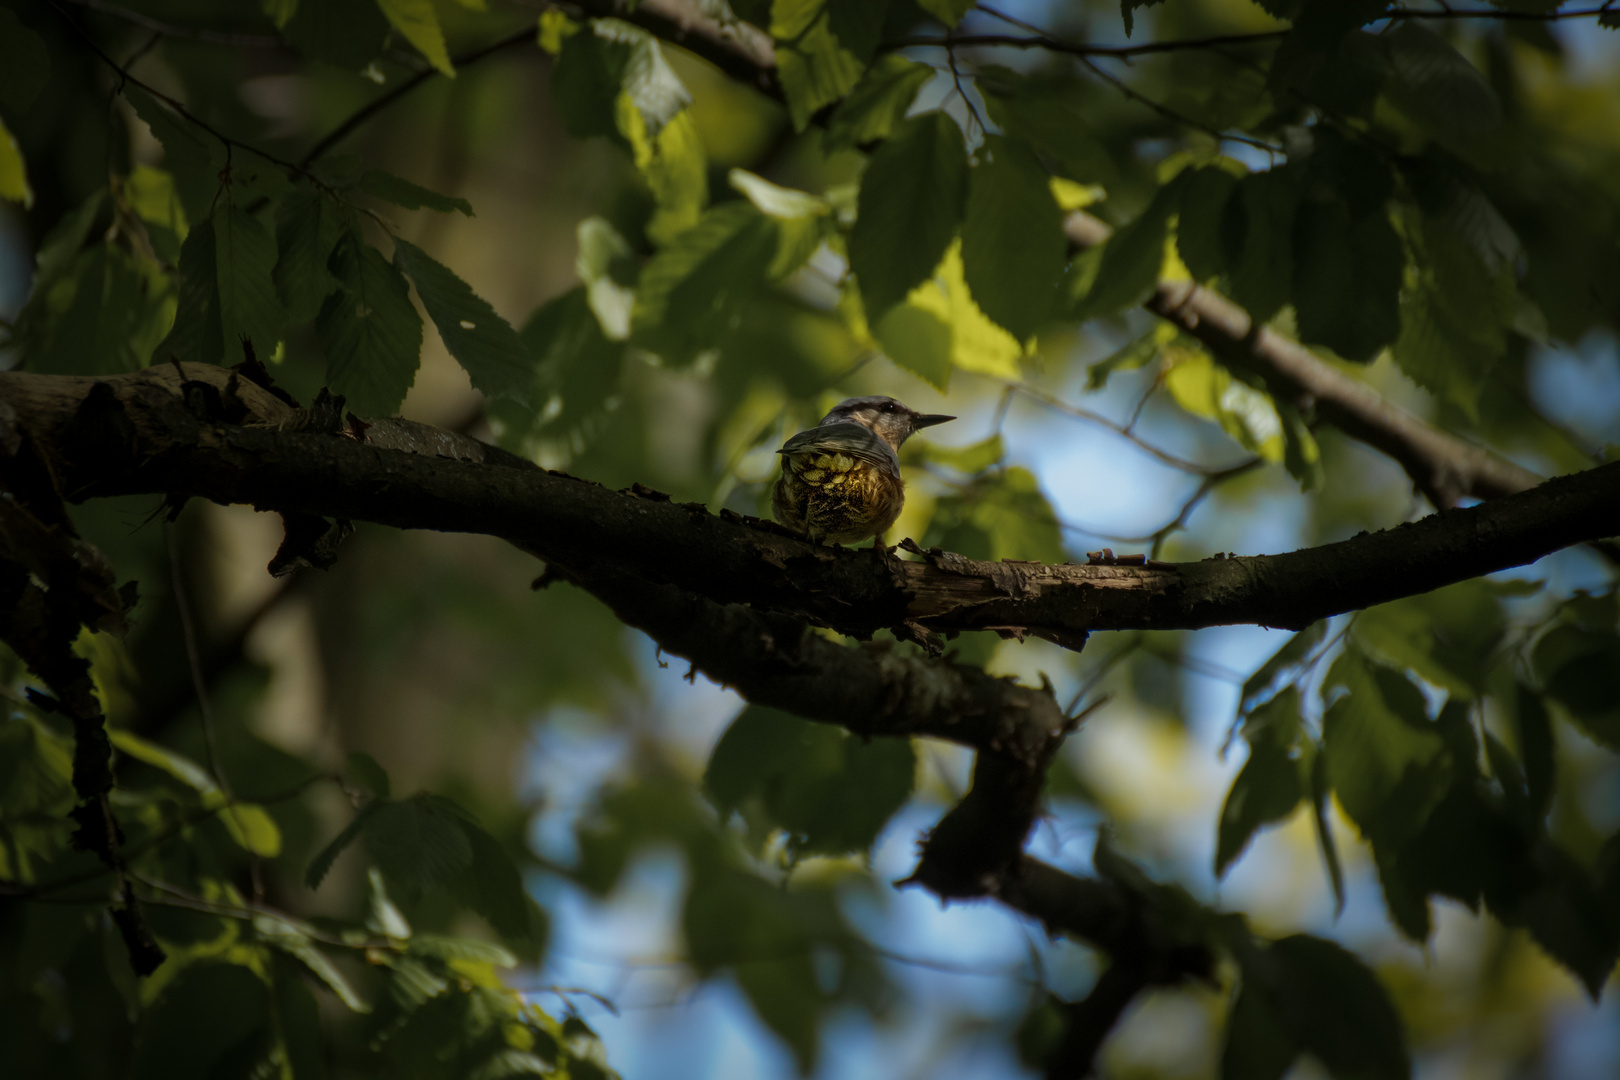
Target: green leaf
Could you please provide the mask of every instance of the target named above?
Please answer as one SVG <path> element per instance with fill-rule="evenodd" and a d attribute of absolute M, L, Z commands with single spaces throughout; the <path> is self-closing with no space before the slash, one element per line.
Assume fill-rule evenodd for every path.
<path fill-rule="evenodd" d="M 1303 726 L 1300 690 L 1291 684 L 1264 703 L 1254 708 L 1243 719 L 1241 731 L 1250 748 L 1249 759 L 1234 781 L 1219 820 L 1216 865 L 1217 877 L 1240 855 L 1254 833 L 1264 825 L 1287 818 L 1305 796 L 1312 749 L 1306 745 L 1306 758 L 1295 758 Z"/>
<path fill-rule="evenodd" d="M 203 1080 L 209 1076 L 247 1073 L 237 1056 L 243 1048 L 268 1047 L 269 992 L 265 982 L 245 964 L 221 962 L 210 959 L 186 965 L 141 1016 L 140 1036 L 128 1072 L 137 1080 Z"/>
<path fill-rule="evenodd" d="M 353 1012 L 366 1013 L 371 1010 L 328 957 L 317 947 L 311 937 L 311 929 L 304 924 L 285 917 L 260 914 L 253 919 L 254 930 L 260 940 L 297 960 Z"/>
<path fill-rule="evenodd" d="M 888 53 L 874 62 L 848 96 L 832 113 L 828 120 L 823 146 L 827 152 L 887 139 L 903 121 L 919 90 L 934 76 L 933 68 L 905 58 L 896 53 Z"/>
<path fill-rule="evenodd" d="M 1271 997 L 1256 980 L 1245 978 L 1240 986 L 1228 1015 L 1220 1064 L 1220 1074 L 1223 1080 L 1281 1080 L 1302 1051 L 1301 1045 L 1278 1013 Z"/>
<path fill-rule="evenodd" d="M 445 196 L 380 169 L 369 169 L 359 177 L 358 185 L 361 190 L 375 198 L 412 210 L 425 208 L 444 213 L 458 211 L 468 218 L 475 216 L 470 202 L 464 198 Z"/>
<path fill-rule="evenodd" d="M 551 461 L 563 461 L 583 448 L 599 424 L 618 387 L 625 345 L 605 334 L 586 287 L 581 286 L 539 308 L 519 333 L 537 366 L 532 399 L 535 409 L 503 398 L 491 403 L 491 413 L 501 445 L 531 458 L 544 452 Z"/>
<path fill-rule="evenodd" d="M 1540 837 L 1529 850 L 1527 859 L 1499 895 L 1489 897 L 1492 911 L 1508 926 L 1524 926 L 1548 955 L 1577 975 L 1596 1002 L 1620 958 L 1620 927 L 1590 874 L 1570 855 L 1549 838 Z"/>
<path fill-rule="evenodd" d="M 212 177 L 225 167 L 227 159 L 226 148 L 219 140 L 176 113 L 142 89 L 131 84 L 123 87 L 123 95 L 162 146 L 168 171 L 177 176 L 184 173 L 199 174 Z"/>
<path fill-rule="evenodd" d="M 1068 177 L 1083 183 L 1111 187 L 1120 177 L 1106 146 L 1090 133 L 1095 128 L 1086 116 L 1063 101 L 1059 93 L 1048 82 L 993 65 L 980 66 L 974 82 L 994 122 L 1009 136 L 1028 142 Z"/>
<path fill-rule="evenodd" d="M 340 285 L 328 267 L 332 256 L 344 233 L 338 208 L 321 193 L 299 191 L 283 200 L 278 209 L 277 244 L 279 252 L 274 273 L 275 283 L 290 323 L 307 323 L 317 316 L 324 302 Z"/>
<path fill-rule="evenodd" d="M 392 26 L 408 41 L 441 73 L 451 77 L 456 75 L 448 53 L 442 29 L 431 0 L 376 0 L 377 5 Z"/>
<path fill-rule="evenodd" d="M 339 855 L 360 836 L 369 818 L 379 811 L 383 804 L 381 800 L 372 800 L 360 808 L 348 826 L 312 859 L 305 873 L 305 885 L 312 890 L 319 888 Z"/>
<path fill-rule="evenodd" d="M 986 315 L 1021 340 L 1026 339 L 1057 311 L 1057 280 L 1063 271 L 1066 243 L 1062 229 L 1062 214 L 1051 193 L 1046 172 L 1025 143 L 999 136 L 987 136 L 971 176 L 962 227 L 962 256 L 965 278 L 972 296 Z"/>
<path fill-rule="evenodd" d="M 1301 203 L 1295 219 L 1292 294 L 1301 342 L 1326 346 L 1342 358 L 1363 364 L 1397 340 L 1401 328 L 1399 303 L 1405 257 L 1399 240 L 1380 207 L 1353 220 L 1345 203 L 1312 200 Z"/>
<path fill-rule="evenodd" d="M 28 183 L 25 166 L 20 148 L 15 138 L 0 118 L 0 198 L 20 203 L 26 208 L 31 207 L 33 202 L 33 192 Z"/>
<path fill-rule="evenodd" d="M 189 232 L 189 223 L 172 177 L 166 171 L 138 165 L 124 181 L 122 193 L 145 226 L 156 256 L 169 265 L 178 265 L 181 244 Z"/>
<path fill-rule="evenodd" d="M 1245 448 L 1274 463 L 1283 461 L 1286 455 L 1285 431 L 1281 417 L 1270 396 L 1238 379 L 1201 348 L 1170 347 L 1164 349 L 1164 384 L 1177 404 L 1188 412 L 1214 421 Z"/>
<path fill-rule="evenodd" d="M 974 0 L 917 0 L 919 7 L 945 24 L 948 28 L 954 28 L 969 10 L 974 7 Z"/>
<path fill-rule="evenodd" d="M 1617 674 L 1620 670 L 1620 637 L 1612 630 L 1598 630 L 1568 623 L 1555 626 L 1538 639 L 1532 653 L 1533 667 L 1548 697 L 1562 705 L 1578 726 L 1591 737 L 1612 749 L 1620 749 L 1620 694 L 1616 694 Z"/>
<path fill-rule="evenodd" d="M 112 374 L 136 370 L 143 365 L 169 318 L 165 302 L 171 295 L 166 275 L 151 261 L 137 262 L 117 243 L 101 242 L 77 255 L 31 303 L 21 322 L 20 336 L 30 344 L 30 369 L 43 373 Z"/>
<path fill-rule="evenodd" d="M 657 140 L 664 130 L 692 101 L 689 93 L 669 66 L 655 37 L 640 28 L 618 19 L 591 19 L 588 33 L 573 33 L 563 43 L 553 75 L 554 91 L 560 112 L 571 133 L 580 138 L 617 134 L 630 138 L 617 104 L 621 98 L 639 117 L 639 129 L 646 140 Z"/>
<path fill-rule="evenodd" d="M 826 199 L 804 192 L 778 186 L 742 169 L 732 169 L 727 176 L 731 186 L 742 194 L 763 214 L 772 219 L 779 236 L 777 254 L 766 274 L 772 280 L 779 280 L 800 267 L 815 253 L 831 227 L 831 205 Z"/>
<path fill-rule="evenodd" d="M 866 742 L 831 726 L 815 724 L 772 709 L 750 705 L 732 723 L 713 751 L 703 782 L 723 815 L 755 799 L 766 824 L 786 831 L 794 855 L 866 852 L 894 813 L 907 801 L 913 790 L 917 758 L 908 739 L 879 739 Z"/>
<path fill-rule="evenodd" d="M 347 757 L 347 771 L 349 778 L 376 798 L 385 799 L 390 798 L 390 783 L 388 775 L 379 763 L 369 754 L 358 751 L 351 751 Z"/>
<path fill-rule="evenodd" d="M 775 0 L 772 6 L 772 35 L 778 42 L 776 53 L 778 75 L 796 132 L 804 130 L 818 110 L 841 99 L 858 84 L 877 45 L 888 0 Z"/>
<path fill-rule="evenodd" d="M 1260 696 L 1272 686 L 1280 675 L 1299 669 L 1323 639 L 1328 625 L 1327 620 L 1319 620 L 1303 630 L 1291 635 L 1275 653 L 1243 683 L 1239 705 L 1240 714 L 1253 708 Z"/>
<path fill-rule="evenodd" d="M 961 216 L 966 193 L 968 166 L 961 131 L 944 112 L 935 111 L 910 119 L 873 155 L 863 175 L 858 202 L 858 216 L 848 242 L 850 265 L 858 280 L 868 320 L 875 323 L 914 288 L 930 276 L 947 251 Z"/>
<path fill-rule="evenodd" d="M 1345 888 L 1344 877 L 1328 817 L 1328 799 L 1331 793 L 1325 756 L 1317 746 L 1313 755 L 1310 771 L 1313 823 L 1318 845 L 1335 899 L 1335 916 L 1342 914 L 1345 903 Z"/>
<path fill-rule="evenodd" d="M 980 477 L 958 493 L 939 498 L 923 542 L 926 547 L 938 546 L 974 559 L 993 560 L 1004 558 L 1058 562 L 1064 559 L 1061 528 L 1033 473 L 1016 466 Z"/>
<path fill-rule="evenodd" d="M 180 250 L 178 304 L 171 331 L 156 349 L 157 358 L 165 363 L 172 358 L 190 362 L 219 364 L 224 355 L 224 339 L 219 307 L 216 240 L 212 216 L 191 228 Z"/>
<path fill-rule="evenodd" d="M 1295 206 L 1298 196 L 1298 169 L 1282 166 L 1242 178 L 1224 207 L 1220 228 L 1223 254 L 1233 299 L 1243 305 L 1258 324 L 1268 321 L 1288 302 L 1293 274 L 1292 257 Z"/>
<path fill-rule="evenodd" d="M 966 474 L 977 474 L 1003 461 L 1004 445 L 1000 434 L 995 434 L 984 440 L 962 447 L 947 447 L 931 442 L 919 441 L 908 443 L 905 449 L 907 461 L 913 457 L 939 464 Z"/>
<path fill-rule="evenodd" d="M 532 359 L 514 329 L 460 278 L 407 240 L 395 237 L 394 267 L 411 278 L 448 351 L 467 372 L 474 388 L 489 396 L 506 396 L 525 401 L 533 378 Z"/>
<path fill-rule="evenodd" d="M 716 346 L 740 321 L 740 308 L 757 293 L 778 254 L 779 236 L 772 222 L 747 202 L 736 201 L 713 208 L 692 228 L 682 233 L 643 268 L 631 321 L 632 337 L 641 345 L 675 363 L 689 362 L 701 353 Z"/>
<path fill-rule="evenodd" d="M 0 10 L 0 105 L 15 115 L 22 115 L 28 110 L 49 76 L 49 58 L 45 44 L 39 36 L 23 24 L 13 10 Z"/>
<path fill-rule="evenodd" d="M 464 904 L 485 917 L 498 933 L 509 939 L 525 939 L 531 936 L 530 903 L 518 868 L 497 840 L 471 820 L 463 817 L 459 824 L 470 847 L 471 861 L 467 871 L 452 878 L 449 883 L 454 893 Z"/>
<path fill-rule="evenodd" d="M 376 800 L 366 805 L 377 809 L 366 817 L 361 837 L 373 862 L 395 892 L 411 900 L 430 889 L 455 884 L 474 866 L 474 848 L 460 812 L 447 800 L 424 792 L 402 800 Z"/>
<path fill-rule="evenodd" d="M 1133 221 L 1119 229 L 1101 246 L 1082 253 L 1071 265 L 1069 284 L 1072 317 L 1081 321 L 1113 315 L 1141 303 L 1151 295 L 1158 280 L 1165 260 L 1165 245 L 1169 222 L 1177 201 L 1179 182 L 1159 188 L 1149 206 Z"/>
<path fill-rule="evenodd" d="M 1294 1039 L 1337 1080 L 1372 1078 L 1404 1080 L 1412 1071 L 1401 1021 L 1379 979 L 1355 955 L 1335 943 L 1305 935 L 1294 935 L 1275 942 L 1265 954 L 1277 967 L 1259 977 L 1272 995 L 1271 1005 Z M 1244 963 L 1245 981 L 1255 975 L 1256 964 Z"/>
<path fill-rule="evenodd" d="M 215 258 L 218 281 L 219 312 L 225 362 L 232 365 L 242 358 L 244 341 L 252 341 L 261 357 L 270 355 L 280 340 L 285 317 L 272 277 L 277 258 L 275 240 L 258 220 L 233 204 L 216 209 L 214 217 Z"/>
<path fill-rule="evenodd" d="M 886 355 L 898 365 L 912 372 L 943 392 L 948 386 L 952 368 L 952 328 L 938 315 L 907 302 L 892 307 L 873 328 L 873 333 Z"/>
<path fill-rule="evenodd" d="M 405 278 L 376 249 L 365 244 L 358 233 L 350 232 L 339 242 L 329 265 L 343 287 L 328 299 L 316 322 L 328 359 L 327 380 L 334 393 L 346 396 L 348 410 L 364 416 L 390 416 L 396 413 L 416 375 L 422 341 L 422 321 L 411 303 Z"/>
<path fill-rule="evenodd" d="M 1351 625 L 1351 637 L 1364 651 L 1392 665 L 1408 669 L 1419 678 L 1461 697 L 1476 698 L 1484 694 L 1490 677 L 1495 651 L 1506 633 L 1507 619 L 1490 584 L 1477 578 L 1429 593 L 1376 606 L 1359 613 Z"/>
<path fill-rule="evenodd" d="M 1525 771 L 1530 814 L 1535 822 L 1544 819 L 1552 798 L 1557 753 L 1549 716 L 1540 696 L 1521 682 L 1515 685 L 1515 700 L 1511 713 L 1514 729 Z"/>
<path fill-rule="evenodd" d="M 1341 687 L 1345 692 L 1327 707 L 1322 724 L 1328 776 L 1345 812 L 1377 847 L 1395 848 L 1416 834 L 1449 787 L 1452 760 L 1440 735 L 1426 719 L 1422 693 L 1399 672 L 1369 663 L 1355 649 L 1347 649 L 1334 663 L 1324 683 L 1324 694 Z"/>
<path fill-rule="evenodd" d="M 620 342 L 629 336 L 639 266 L 629 245 L 614 227 L 602 217 L 590 217 L 580 222 L 576 229 L 578 249 L 576 272 L 585 286 L 590 306 L 607 337 Z"/>
<path fill-rule="evenodd" d="M 1404 21 L 1383 37 L 1389 48 L 1390 76 L 1385 85 L 1385 93 L 1392 102 L 1438 137 L 1456 142 L 1481 136 L 1500 125 L 1503 115 L 1501 104 L 1486 77 L 1465 58 L 1447 40 L 1416 21 Z"/>
<path fill-rule="evenodd" d="M 1178 253 L 1194 279 L 1203 283 L 1226 270 L 1225 253 L 1221 238 L 1225 207 L 1239 181 L 1228 169 L 1212 165 L 1188 171 L 1182 184 L 1176 236 Z"/>

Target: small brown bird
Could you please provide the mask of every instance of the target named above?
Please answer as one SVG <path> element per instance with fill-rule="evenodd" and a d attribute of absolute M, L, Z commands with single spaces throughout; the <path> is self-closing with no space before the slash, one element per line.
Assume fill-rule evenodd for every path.
<path fill-rule="evenodd" d="M 783 456 L 782 474 L 773 491 L 773 511 L 778 522 L 806 534 L 813 543 L 850 544 L 875 536 L 878 541 L 899 516 L 905 497 L 897 450 L 917 430 L 955 419 L 945 415 L 924 415 L 885 395 L 846 399 L 829 412 L 816 427 L 791 437 L 778 452 Z"/>

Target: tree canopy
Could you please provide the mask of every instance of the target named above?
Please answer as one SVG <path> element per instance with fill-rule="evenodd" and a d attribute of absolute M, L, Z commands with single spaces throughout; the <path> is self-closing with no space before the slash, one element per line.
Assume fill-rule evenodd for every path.
<path fill-rule="evenodd" d="M 1594 1074 L 1620 1067 L 1614 980 L 1620 945 L 1620 80 L 1620 12 L 1553 0 L 1394 4 L 1359 0 L 1126 0 L 1113 4 L 952 0 L 259 0 L 0 0 L 0 1045 L 22 1076 L 361 1077 L 892 1075 L 1226 1077 Z M 777 447 L 845 397 L 881 393 L 961 418 L 905 444 L 908 503 L 886 549 L 821 547 L 768 520 Z"/>

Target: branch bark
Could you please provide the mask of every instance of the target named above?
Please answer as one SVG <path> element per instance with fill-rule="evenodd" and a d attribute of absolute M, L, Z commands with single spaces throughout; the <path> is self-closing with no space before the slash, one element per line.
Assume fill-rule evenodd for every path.
<path fill-rule="evenodd" d="M 791 614 L 860 638 L 886 628 L 937 646 L 937 636 L 973 630 L 1037 636 L 1077 649 L 1091 630 L 1189 629 L 1238 623 L 1298 629 L 1320 619 L 1533 561 L 1563 547 L 1620 533 L 1620 462 L 1549 481 L 1529 491 L 1332 544 L 1288 553 L 1130 566 L 983 562 L 936 550 L 913 562 L 874 551 L 815 547 L 774 524 L 682 503 L 638 486 L 622 493 L 551 471 L 462 436 L 399 420 L 377 421 L 356 438 L 300 429 L 308 417 L 222 368 L 187 364 L 102 379 L 0 372 L 0 399 L 10 403 L 21 428 L 49 453 L 64 490 L 75 498 L 134 493 L 192 496 L 286 512 L 448 532 L 476 532 L 502 537 L 582 575 L 629 574 L 715 599 Z"/>

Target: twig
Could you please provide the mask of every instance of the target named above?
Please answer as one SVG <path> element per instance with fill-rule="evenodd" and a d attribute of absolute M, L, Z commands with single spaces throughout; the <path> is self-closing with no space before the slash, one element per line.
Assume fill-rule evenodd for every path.
<path fill-rule="evenodd" d="M 1081 406 L 1071 404 L 1045 391 L 1024 382 L 1009 380 L 1004 382 L 1005 386 L 1055 410 L 1105 428 L 1124 438 L 1163 463 L 1184 472 L 1201 476 L 1215 475 L 1229 467 L 1214 468 L 1189 461 L 1163 450 L 1133 433 L 1129 428 Z"/>

